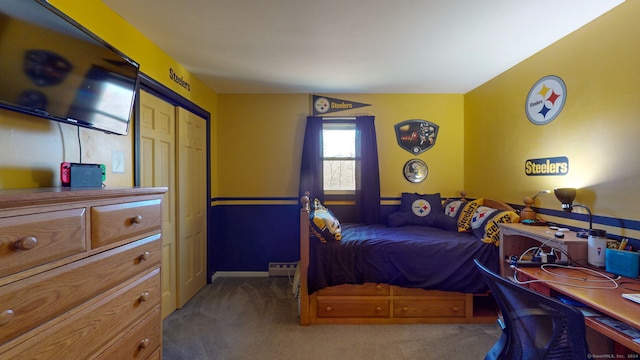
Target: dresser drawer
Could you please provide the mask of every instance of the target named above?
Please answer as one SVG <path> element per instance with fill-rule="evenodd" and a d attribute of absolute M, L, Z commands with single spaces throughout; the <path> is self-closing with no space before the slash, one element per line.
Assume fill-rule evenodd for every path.
<path fill-rule="evenodd" d="M 52 326 L 34 336 L 26 333 L 23 337 L 28 338 L 23 342 L 17 338 L 19 344 L 0 356 L 4 359 L 88 359 L 110 343 L 110 339 L 118 338 L 127 329 L 136 329 L 131 331 L 133 335 L 142 337 L 138 342 L 148 338 L 146 351 L 138 352 L 145 354 L 143 358 L 152 354 L 154 349 L 160 345 L 160 270 L 158 268 L 137 278 L 132 282 L 110 293 L 102 298 L 97 298 L 75 309 L 68 313 L 62 323 Z M 119 340 L 116 344 L 131 345 L 127 338 Z M 115 359 L 124 359 L 136 357 L 118 356 L 106 358 Z M 151 312 L 152 316 L 145 316 Z"/>
<path fill-rule="evenodd" d="M 413 318 L 420 317 L 465 317 L 465 305 L 466 303 L 464 299 L 431 299 L 427 300 L 394 300 L 394 317 L 409 317 Z"/>
<path fill-rule="evenodd" d="M 390 300 L 369 300 L 365 301 L 359 300 L 329 300 L 317 299 L 317 315 L 319 318 L 326 317 L 360 317 L 364 318 L 379 317 L 390 317 Z"/>
<path fill-rule="evenodd" d="M 351 296 L 388 296 L 390 293 L 390 286 L 387 284 L 370 283 L 366 283 L 361 285 L 351 285 L 349 284 L 339 285 L 321 289 L 317 291 L 317 296 L 326 296 L 343 295 L 347 293 Z"/>
<path fill-rule="evenodd" d="M 51 270 L 4 286 L 0 287 L 0 344 L 33 328 L 81 304 L 105 291 L 114 287 L 148 269 L 159 266 L 161 253 L 160 235 L 158 234 Z"/>
<path fill-rule="evenodd" d="M 153 358 L 153 354 L 158 358 L 161 341 L 161 314 L 159 309 L 150 315 L 132 329 L 121 339 L 96 358 L 96 360 L 107 360 L 116 359 L 120 360 L 135 359 L 144 359 Z"/>
<path fill-rule="evenodd" d="M 47 212 L 29 215 L 18 216 L 0 219 L 0 263 L 0 277 L 10 275 L 37 266 L 72 255 L 83 253 L 86 249 L 85 226 L 85 216 L 86 212 L 84 208 Z"/>
<path fill-rule="evenodd" d="M 96 248 L 128 239 L 135 238 L 153 231 L 160 231 L 161 227 L 161 199 L 153 200 L 133 202 L 102 206 L 98 206 L 91 208 L 91 242 L 92 248 Z"/>
<path fill-rule="evenodd" d="M 161 360 L 161 351 L 162 350 L 158 349 L 153 353 L 151 355 L 147 360 Z"/>

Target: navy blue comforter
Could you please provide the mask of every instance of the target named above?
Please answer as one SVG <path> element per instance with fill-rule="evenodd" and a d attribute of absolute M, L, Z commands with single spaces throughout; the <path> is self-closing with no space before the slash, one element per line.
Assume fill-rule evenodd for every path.
<path fill-rule="evenodd" d="M 413 226 L 389 227 L 382 225 L 342 224 L 342 240 L 322 243 L 312 238 L 310 242 L 310 261 L 308 273 L 308 286 L 310 294 L 325 287 L 343 284 L 383 283 L 413 288 L 433 289 L 471 293 L 480 293 L 486 291 L 485 284 L 472 259 L 477 258 L 486 266 L 495 271 L 499 271 L 498 249 L 495 245 L 484 243 L 472 234 L 447 231 L 426 226 Z"/>

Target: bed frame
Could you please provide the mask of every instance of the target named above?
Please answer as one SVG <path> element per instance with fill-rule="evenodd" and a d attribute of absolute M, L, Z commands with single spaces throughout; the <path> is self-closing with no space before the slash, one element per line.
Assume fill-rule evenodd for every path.
<path fill-rule="evenodd" d="M 421 323 L 492 323 L 496 321 L 496 308 L 490 293 L 475 294 L 401 287 L 382 283 L 367 283 L 360 285 L 338 285 L 319 290 L 312 294 L 308 294 L 307 280 L 309 261 L 309 195 L 301 196 L 300 225 L 300 251 L 299 308 L 301 325 L 322 324 L 398 324 Z M 512 207 L 500 201 L 484 199 L 485 205 L 493 208 L 514 211 Z"/>

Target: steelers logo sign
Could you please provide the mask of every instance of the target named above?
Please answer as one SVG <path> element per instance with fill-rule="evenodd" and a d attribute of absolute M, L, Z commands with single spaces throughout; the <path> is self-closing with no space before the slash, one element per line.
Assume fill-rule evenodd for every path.
<path fill-rule="evenodd" d="M 426 201 L 422 199 L 417 199 L 419 200 L 414 201 L 412 205 L 412 211 L 416 216 L 423 217 L 427 216 L 430 213 L 432 208 L 430 204 Z"/>
<path fill-rule="evenodd" d="M 327 98 L 322 97 L 318 98 L 317 98 L 314 104 L 314 107 L 317 113 L 326 113 L 330 108 L 330 102 Z"/>
<path fill-rule="evenodd" d="M 530 90 L 526 99 L 525 110 L 527 116 L 530 122 L 537 125 L 543 125 L 548 123 L 555 119 L 560 113 L 566 101 L 567 93 L 566 86 L 562 79 L 556 76 L 551 75 L 542 78 L 536 82 Z"/>

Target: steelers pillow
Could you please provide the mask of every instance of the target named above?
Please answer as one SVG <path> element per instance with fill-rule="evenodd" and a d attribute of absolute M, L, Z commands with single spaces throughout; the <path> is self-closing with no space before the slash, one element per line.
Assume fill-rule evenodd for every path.
<path fill-rule="evenodd" d="M 310 209 L 310 234 L 315 237 L 323 243 L 325 243 L 329 240 L 341 240 L 341 226 L 339 221 L 329 209 L 325 208 L 319 200 L 315 198 L 312 203 Z"/>
<path fill-rule="evenodd" d="M 449 216 L 452 217 L 457 218 L 458 213 L 461 208 L 462 204 L 466 203 L 466 201 L 464 200 L 447 200 L 443 205 L 444 213 Z"/>
<path fill-rule="evenodd" d="M 433 225 L 437 215 L 443 212 L 442 205 L 442 201 L 440 193 L 428 194 L 406 193 L 402 193 L 400 208 L 395 212 L 389 215 L 387 222 L 387 226 L 420 225 Z"/>
<path fill-rule="evenodd" d="M 479 206 L 474 215 L 471 223 L 472 233 L 481 240 L 486 243 L 493 244 L 499 247 L 500 233 L 500 228 L 498 224 L 503 223 L 516 223 L 519 221 L 519 217 L 514 211 L 503 211 L 483 206 Z"/>
<path fill-rule="evenodd" d="M 457 219 L 457 227 L 459 232 L 467 232 L 471 231 L 471 222 L 476 209 L 484 204 L 484 199 L 477 199 L 473 201 L 455 200 L 447 201 L 444 205 L 444 211 L 446 215 L 453 217 Z"/>

